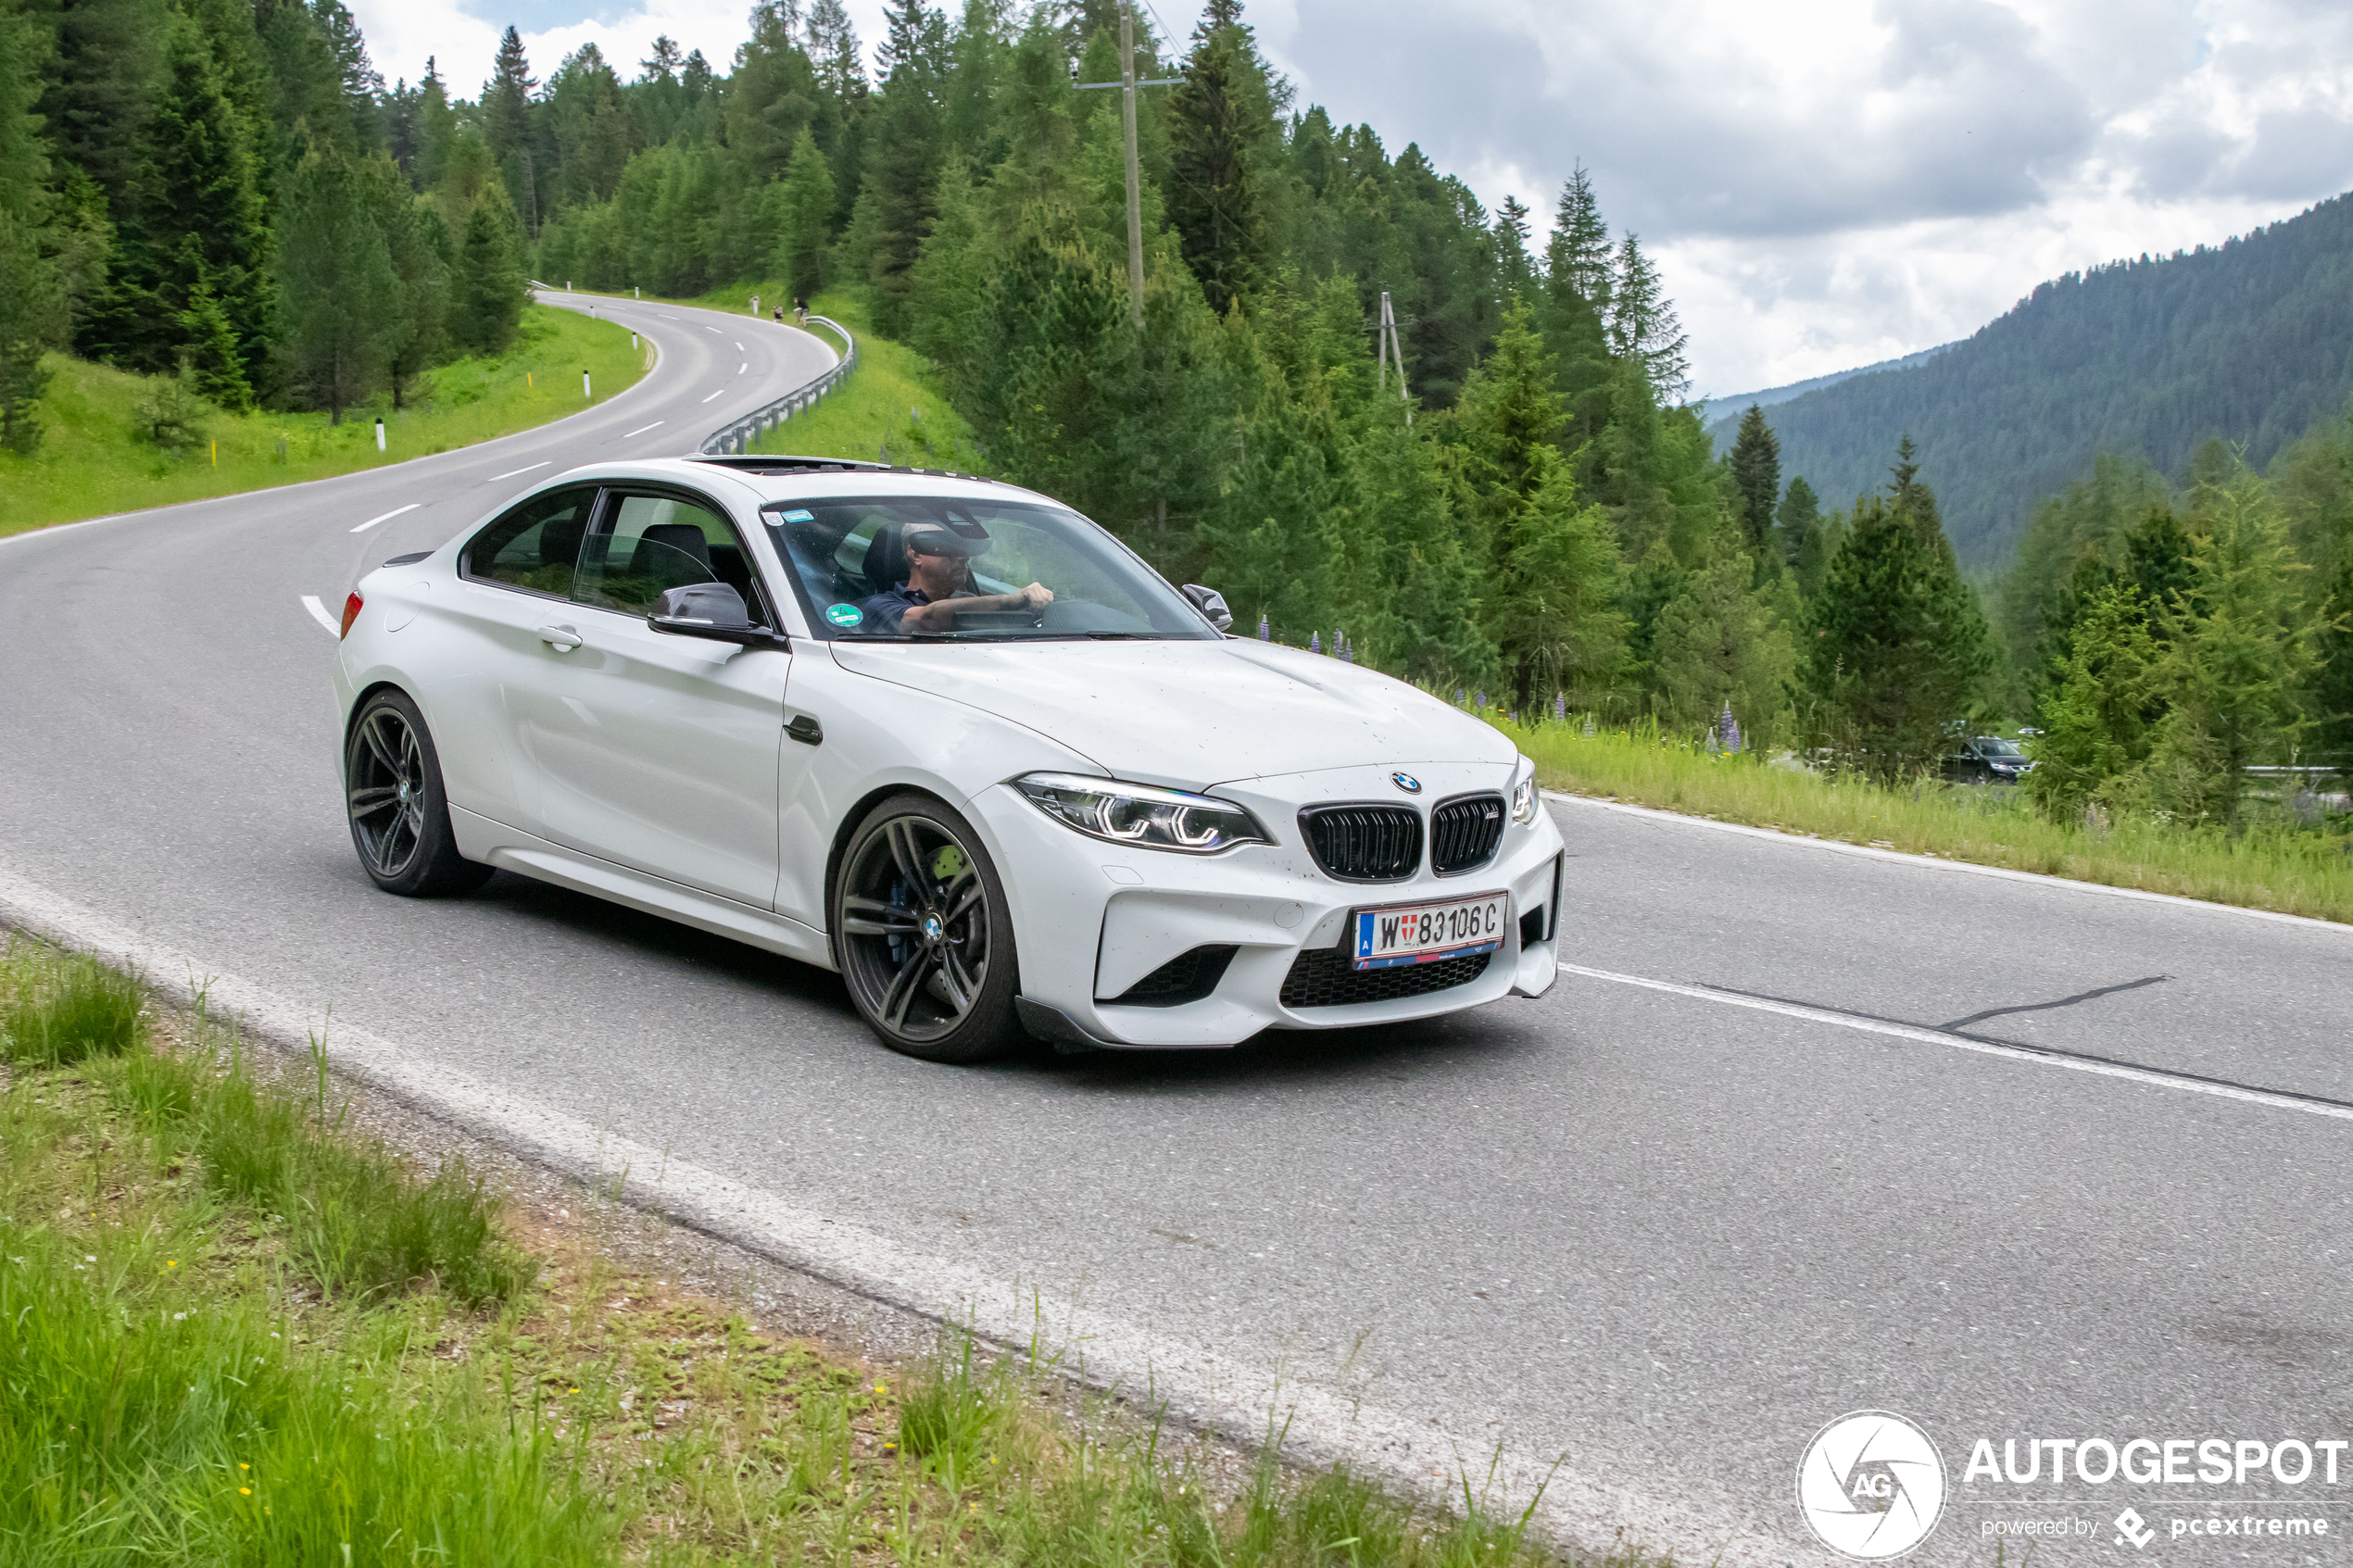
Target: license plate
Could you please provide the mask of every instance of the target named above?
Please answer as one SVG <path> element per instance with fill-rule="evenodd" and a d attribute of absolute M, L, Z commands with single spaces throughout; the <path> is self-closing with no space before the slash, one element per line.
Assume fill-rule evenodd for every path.
<path fill-rule="evenodd" d="M 1432 904 L 1354 910 L 1353 967 L 1359 971 L 1433 961 L 1494 951 L 1500 947 L 1508 909 L 1508 895 L 1497 893 Z"/>

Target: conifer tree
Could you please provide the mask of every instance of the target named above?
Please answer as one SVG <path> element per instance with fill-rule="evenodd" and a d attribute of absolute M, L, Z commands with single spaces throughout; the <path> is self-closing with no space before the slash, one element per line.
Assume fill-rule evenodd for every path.
<path fill-rule="evenodd" d="M 195 393 L 218 408 L 233 412 L 250 411 L 255 402 L 245 373 L 238 339 L 219 300 L 201 279 L 189 291 L 188 303 L 179 315 L 183 372 Z"/>
<path fill-rule="evenodd" d="M 2295 698 L 2310 662 L 2309 630 L 2296 579 L 2305 569 L 2288 547 L 2285 525 L 2264 481 L 2240 462 L 2221 478 L 2207 478 L 2193 499 L 2208 524 L 2194 546 L 2192 588 L 2175 596 L 2165 617 L 2171 645 L 2158 670 L 2159 688 L 2168 703 L 2145 768 L 2147 804 L 2183 819 L 2236 826 L 2248 766 L 2281 756 L 2304 723 Z"/>
<path fill-rule="evenodd" d="M 1818 591 L 1829 558 L 1818 499 L 1803 475 L 1792 478 L 1775 513 L 1776 550 L 1797 580 L 1801 593 L 1809 597 Z"/>
<path fill-rule="evenodd" d="M 527 56 L 516 27 L 510 25 L 502 36 L 492 76 L 481 94 L 480 114 L 488 144 L 527 238 L 536 239 L 541 213 L 534 111 L 537 83 L 531 75 Z"/>
<path fill-rule="evenodd" d="M 42 433 L 37 406 L 49 379 L 41 362 L 43 354 L 58 341 L 65 324 L 63 291 L 57 269 L 43 252 L 51 204 L 45 186 L 50 165 L 41 117 L 31 111 L 37 91 L 32 53 L 44 41 L 30 18 L 0 14 L 0 447 L 21 453 L 34 450 Z"/>
<path fill-rule="evenodd" d="M 502 186 L 494 179 L 483 186 L 472 204 L 458 243 L 450 311 L 451 334 L 470 351 L 485 355 L 502 352 L 512 340 L 528 295 L 519 226 Z"/>
<path fill-rule="evenodd" d="M 1670 399 L 1679 399 L 1688 384 L 1688 337 L 1671 303 L 1666 298 L 1663 283 L 1633 233 L 1627 233 L 1615 257 L 1607 321 L 1611 346 L 1617 358 L 1638 363 L 1652 387 Z"/>
<path fill-rule="evenodd" d="M 1960 576 L 1907 451 L 1900 460 L 1895 495 L 1866 498 L 1831 565 L 1822 589 L 1809 607 L 1801 677 L 1817 740 L 1831 747 L 1841 765 L 1889 781 L 1931 765 L 1942 753 L 1948 727 L 1969 715 L 1993 666 L 1983 620 L 1973 593 Z"/>
<path fill-rule="evenodd" d="M 1792 638 L 1775 613 L 1769 594 L 1754 585 L 1752 558 L 1727 531 L 1697 569 L 1682 575 L 1674 596 L 1659 610 L 1652 640 L 1655 678 L 1663 717 L 1690 729 L 1706 727 L 1728 707 L 1755 743 L 1766 744 L 1779 730 L 1795 662 Z"/>
<path fill-rule="evenodd" d="M 2070 629 L 2070 645 L 2038 714 L 2043 733 L 2032 739 L 2028 749 L 2037 765 L 2023 780 L 2028 796 L 2045 815 L 2057 822 L 2073 822 L 2090 805 L 2116 806 L 2127 781 L 2148 759 L 2153 720 L 2164 707 L 2158 692 L 2158 647 L 2150 633 L 2148 602 L 2131 583 L 2110 583 L 2088 600 Z"/>
<path fill-rule="evenodd" d="M 812 0 L 806 23 L 807 50 L 815 65 L 823 90 L 837 101 L 849 102 L 864 97 L 867 86 L 860 43 L 842 0 Z"/>
<path fill-rule="evenodd" d="M 2316 625 L 2312 629 L 2312 668 L 2304 708 L 2312 721 L 2312 755 L 2324 765 L 2334 768 L 2348 787 L 2353 787 L 2353 550 L 2347 550 L 2327 587 Z"/>
<path fill-rule="evenodd" d="M 1498 282 L 1504 295 L 1532 298 L 1535 270 L 1529 248 L 1530 232 L 1529 208 L 1513 195 L 1505 194 L 1491 228 L 1496 250 Z"/>
<path fill-rule="evenodd" d="M 1541 330 L 1556 361 L 1559 384 L 1566 397 L 1573 445 L 1589 442 L 1599 435 L 1608 420 L 1613 376 L 1606 324 L 1611 308 L 1612 244 L 1587 171 L 1580 161 L 1564 186 L 1547 246 Z"/>
<path fill-rule="evenodd" d="M 387 314 L 395 307 L 395 279 L 384 233 L 343 154 L 330 145 L 315 146 L 297 169 L 288 193 L 281 267 L 285 331 L 283 346 L 288 383 L 338 424 L 345 408 L 369 396 L 384 366 Z"/>
<path fill-rule="evenodd" d="M 1748 547 L 1763 564 L 1777 570 L 1781 560 L 1780 552 L 1771 547 L 1774 514 L 1780 489 L 1779 443 L 1758 406 L 1753 403 L 1743 415 L 1727 466 L 1741 504 L 1742 521 Z"/>
<path fill-rule="evenodd" d="M 1277 132 L 1265 72 L 1249 27 L 1240 21 L 1240 0 L 1212 0 L 1192 36 L 1192 46 L 1167 105 L 1172 184 L 1168 211 L 1181 239 L 1183 257 L 1201 283 L 1212 310 L 1222 315 L 1236 297 L 1253 288 L 1265 271 L 1267 224 L 1261 187 Z"/>
<path fill-rule="evenodd" d="M 805 298 L 814 295 L 824 283 L 823 262 L 837 199 L 831 169 L 811 132 L 805 126 L 798 136 L 783 184 L 782 220 L 776 266 L 795 295 Z"/>

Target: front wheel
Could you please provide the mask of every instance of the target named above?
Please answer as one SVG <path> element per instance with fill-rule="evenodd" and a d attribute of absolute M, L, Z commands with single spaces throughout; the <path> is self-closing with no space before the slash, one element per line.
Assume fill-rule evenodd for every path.
<path fill-rule="evenodd" d="M 493 868 L 465 859 L 456 846 L 436 752 L 420 710 L 404 693 L 386 689 L 371 696 L 357 714 L 347 740 L 345 765 L 347 814 L 355 846 L 367 873 L 381 889 L 402 896 L 420 897 L 471 891 L 491 876 Z"/>
<path fill-rule="evenodd" d="M 902 1053 L 933 1061 L 965 1063 L 1000 1055 L 1021 1038 L 1013 1006 L 1019 984 L 1012 923 L 1001 882 L 968 822 L 939 801 L 912 794 L 883 801 L 861 822 L 839 863 L 832 888 L 831 913 L 840 967 L 858 1011 L 885 1044 Z"/>

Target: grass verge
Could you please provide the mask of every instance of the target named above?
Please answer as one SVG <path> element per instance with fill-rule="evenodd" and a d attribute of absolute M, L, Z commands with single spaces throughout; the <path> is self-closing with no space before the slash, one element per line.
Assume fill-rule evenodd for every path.
<path fill-rule="evenodd" d="M 2341 922 L 2353 922 L 2353 834 L 2342 817 L 2324 829 L 2260 822 L 2237 834 L 2129 818 L 2102 827 L 2055 823 L 2041 816 L 2013 788 L 1923 783 L 1895 788 L 1770 765 L 1760 754 L 1717 754 L 1646 725 L 1586 734 L 1575 715 L 1567 723 L 1499 724 L 1536 763 L 1545 787 L 1817 837 Z"/>
<path fill-rule="evenodd" d="M 811 312 L 837 321 L 856 335 L 860 363 L 849 377 L 814 407 L 790 418 L 753 444 L 755 452 L 851 458 L 973 474 L 991 473 L 969 424 L 939 391 L 931 363 L 908 346 L 873 334 L 864 298 L 855 290 L 831 290 L 810 300 Z M 790 289 L 773 281 L 736 283 L 697 298 L 667 302 L 748 315 L 749 299 L 758 295 L 764 312 L 780 300 L 790 301 Z M 832 335 L 820 327 L 811 330 L 831 345 Z"/>
<path fill-rule="evenodd" d="M 1466 1477 L 1455 1510 L 1413 1508 L 1345 1470 L 1302 1475 L 1280 1464 L 1278 1440 L 1241 1472 L 1107 1400 L 1062 1409 L 1035 1392 L 1054 1368 L 1039 1350 L 989 1360 L 952 1330 L 920 1365 L 884 1371 L 758 1326 L 738 1311 L 639 1272 L 589 1227 L 530 1232 L 457 1162 L 427 1171 L 350 1124 L 316 1053 L 306 1070 L 275 1077 L 212 1020 L 157 1008 L 134 981 L 19 939 L 0 960 L 0 1562 L 41 1565 L 149 1562 L 309 1565 L 842 1564 L 1166 1565 L 1170 1568 L 1529 1568 L 1561 1561 Z"/>
<path fill-rule="evenodd" d="M 338 426 L 321 413 L 203 414 L 191 442 L 160 447 L 139 432 L 134 409 L 153 394 L 155 380 L 56 355 L 44 361 L 56 375 L 39 408 L 44 439 L 31 455 L 0 454 L 0 536 L 56 523 L 320 479 L 467 445 L 547 422 L 589 407 L 581 391 L 584 370 L 599 403 L 636 383 L 650 361 L 649 349 L 633 346 L 627 328 L 565 309 L 535 305 L 527 307 L 516 343 L 503 357 L 462 359 L 426 373 L 404 410 L 391 409 L 388 396 L 347 411 Z M 386 420 L 387 450 L 375 448 L 374 420 Z"/>

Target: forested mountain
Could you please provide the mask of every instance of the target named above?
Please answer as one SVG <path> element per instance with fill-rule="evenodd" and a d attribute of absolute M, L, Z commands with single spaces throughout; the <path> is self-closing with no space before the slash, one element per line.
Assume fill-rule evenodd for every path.
<path fill-rule="evenodd" d="M 2337 197 L 2289 220 L 2210 248 L 2120 262 L 2043 283 L 2007 313 L 1922 366 L 1857 378 L 1789 401 L 1771 415 L 1785 466 L 1806 476 L 1820 495 L 1839 501 L 1883 483 L 1888 448 L 1908 432 L 1936 480 L 1947 527 L 1965 564 L 1982 572 L 2010 558 L 2033 503 L 2088 475 L 2098 453 L 2134 454 L 2178 477 L 2200 445 L 2213 437 L 2242 444 L 2258 468 L 2353 395 L 2353 197 Z"/>
<path fill-rule="evenodd" d="M 1729 444 L 1734 434 L 1741 413 L 1752 406 L 1769 408 L 1785 403 L 1807 393 L 1863 376 L 1908 368 L 1924 363 L 1954 346 L 1949 343 L 1873 364 L 1833 372 L 1764 390 L 1705 398 L 1708 411 L 1720 415 L 1709 423 L 1710 434 L 1719 442 Z"/>

